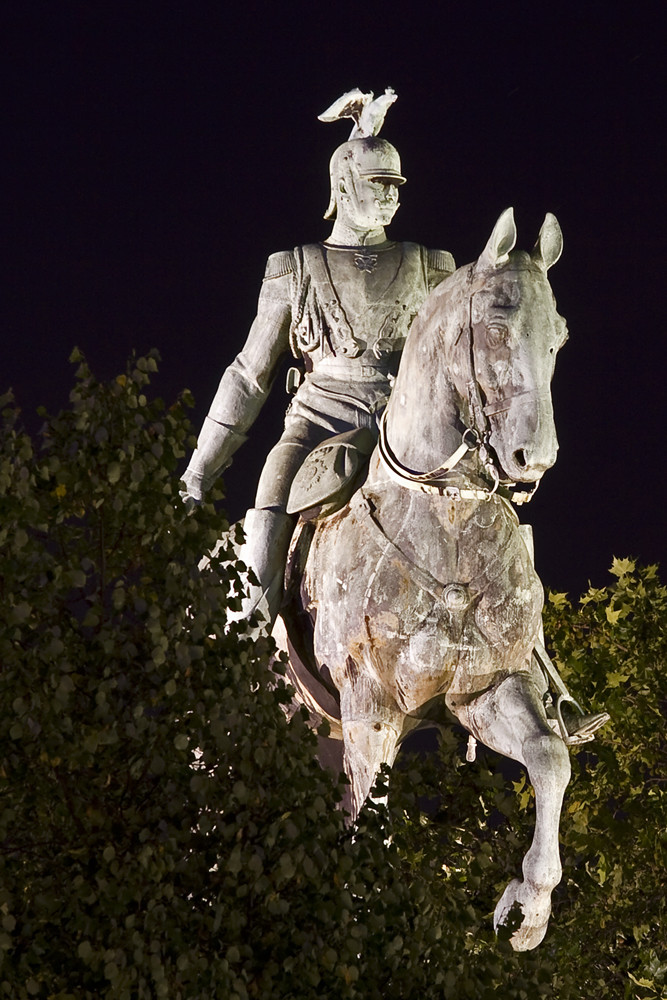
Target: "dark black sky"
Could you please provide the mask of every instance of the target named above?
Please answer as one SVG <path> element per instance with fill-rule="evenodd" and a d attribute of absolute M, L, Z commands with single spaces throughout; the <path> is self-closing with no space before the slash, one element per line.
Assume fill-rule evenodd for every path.
<path fill-rule="evenodd" d="M 65 405 L 72 377 L 66 357 L 77 343 L 101 378 L 121 372 L 130 351 L 158 347 L 164 360 L 154 388 L 168 400 L 186 385 L 197 397 L 196 424 L 201 423 L 222 371 L 245 340 L 268 253 L 325 237 L 329 155 L 347 136 L 347 125 L 322 125 L 315 117 L 347 88 L 398 90 L 382 133 L 399 148 L 408 180 L 391 236 L 451 250 L 460 264 L 478 256 L 501 209 L 514 204 L 521 247 L 531 247 L 546 210 L 556 213 L 565 235 L 565 256 L 549 274 L 572 337 L 561 355 L 553 389 L 561 452 L 527 514 L 535 526 L 538 568 L 548 585 L 575 592 L 591 581 L 603 584 L 613 554 L 665 562 L 667 538 L 665 523 L 665 268 L 667 257 L 665 198 L 665 8 L 663 3 L 550 5 L 535 2 L 355 4 L 175 2 L 124 4 L 66 1 L 7 5 L 0 17 L 4 68 L 2 389 L 12 384 L 30 427 L 38 404 L 55 410 Z M 251 502 L 262 459 L 279 434 L 286 400 L 280 384 L 227 477 L 229 513 L 238 517 Z"/>

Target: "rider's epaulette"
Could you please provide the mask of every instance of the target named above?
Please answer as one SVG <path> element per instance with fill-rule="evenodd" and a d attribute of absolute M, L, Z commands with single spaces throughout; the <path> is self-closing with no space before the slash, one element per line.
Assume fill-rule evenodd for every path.
<path fill-rule="evenodd" d="M 267 262 L 264 278 L 267 279 L 280 277 L 292 273 L 295 268 L 294 255 L 293 251 L 282 251 L 270 255 Z"/>
<path fill-rule="evenodd" d="M 441 272 L 449 273 L 453 273 L 456 268 L 453 256 L 450 252 L 437 249 L 428 249 L 428 265 L 430 269 Z"/>

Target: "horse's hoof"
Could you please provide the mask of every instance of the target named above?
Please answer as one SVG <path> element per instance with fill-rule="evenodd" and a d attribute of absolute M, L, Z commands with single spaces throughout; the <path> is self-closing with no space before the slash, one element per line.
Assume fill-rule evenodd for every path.
<path fill-rule="evenodd" d="M 547 899 L 546 903 L 536 898 L 537 893 L 531 891 L 525 883 L 518 879 L 514 879 L 507 887 L 496 907 L 494 915 L 494 929 L 496 930 L 506 922 L 509 913 L 514 904 L 518 903 L 521 908 L 523 919 L 518 929 L 514 931 L 510 938 L 510 943 L 514 951 L 525 951 L 534 949 L 541 943 L 545 936 L 551 911 L 550 895 Z"/>
<path fill-rule="evenodd" d="M 521 952 L 531 950 L 537 947 L 545 937 L 548 926 L 548 917 L 545 922 L 538 926 L 526 927 L 523 925 L 511 936 L 510 943 L 514 951 Z"/>

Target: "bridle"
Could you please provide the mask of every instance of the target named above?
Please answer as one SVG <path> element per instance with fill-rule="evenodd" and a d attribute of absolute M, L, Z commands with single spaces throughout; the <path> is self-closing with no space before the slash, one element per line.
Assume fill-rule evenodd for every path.
<path fill-rule="evenodd" d="M 518 487 L 513 483 L 501 484 L 500 473 L 497 462 L 489 445 L 491 430 L 489 416 L 508 408 L 511 401 L 518 396 L 537 394 L 532 390 L 524 390 L 486 404 L 484 403 L 475 368 L 474 335 L 472 318 L 473 300 L 481 285 L 477 288 L 471 288 L 468 301 L 467 324 L 461 332 L 467 339 L 466 357 L 468 366 L 468 376 L 466 380 L 467 403 L 471 426 L 464 429 L 460 446 L 436 468 L 425 472 L 415 472 L 400 462 L 391 450 L 387 438 L 385 409 L 380 420 L 378 449 L 381 462 L 391 479 L 412 490 L 443 496 L 450 499 L 477 500 L 489 501 L 496 494 L 517 504 L 524 504 L 531 500 L 540 484 L 538 479 L 529 491 Z M 491 483 L 489 488 L 458 487 L 446 479 L 466 455 L 477 451 L 483 471 Z M 470 265 L 467 276 L 468 283 L 472 285 L 474 277 L 474 265 Z"/>

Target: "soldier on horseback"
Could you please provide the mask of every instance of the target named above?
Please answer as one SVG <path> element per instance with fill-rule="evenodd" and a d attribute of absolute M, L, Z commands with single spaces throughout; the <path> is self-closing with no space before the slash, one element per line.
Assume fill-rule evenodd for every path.
<path fill-rule="evenodd" d="M 452 256 L 447 252 L 389 240 L 384 232 L 398 208 L 398 187 L 405 183 L 397 150 L 377 135 L 387 108 L 397 96 L 390 90 L 376 100 L 356 90 L 342 96 L 321 118 L 327 122 L 350 116 L 356 121 L 351 138 L 334 152 L 330 165 L 331 197 L 325 217 L 335 223 L 327 240 L 269 256 L 256 315 L 243 350 L 224 373 L 184 478 L 186 503 L 199 502 L 216 477 L 227 468 L 268 395 L 278 367 L 288 351 L 303 362 L 304 372 L 291 368 L 288 380 L 297 391 L 287 411 L 283 435 L 269 454 L 259 481 L 254 507 L 247 512 L 244 524 L 246 543 L 241 556 L 258 580 L 243 608 L 247 616 L 258 607 L 272 623 L 280 606 L 285 559 L 296 518 L 286 510 L 292 482 L 306 458 L 320 442 L 345 432 L 364 429 L 373 446 L 411 322 L 430 291 L 455 268 Z"/>
<path fill-rule="evenodd" d="M 244 618 L 258 610 L 271 628 L 282 602 L 285 564 L 297 514 L 319 500 L 346 495 L 360 462 L 348 461 L 350 450 L 369 454 L 374 447 L 410 326 L 429 293 L 456 269 L 450 252 L 427 249 L 415 243 L 389 241 L 385 232 L 398 207 L 398 188 L 405 182 L 397 149 L 377 134 L 395 94 L 389 89 L 376 100 L 358 90 L 345 94 L 320 117 L 327 122 L 350 116 L 356 122 L 350 139 L 335 150 L 330 163 L 331 195 L 325 218 L 333 220 L 333 229 L 327 240 L 270 255 L 254 321 L 242 351 L 224 373 L 183 480 L 183 499 L 189 507 L 199 502 L 214 480 L 227 468 L 266 399 L 281 361 L 290 350 L 304 370 L 290 369 L 287 385 L 296 391 L 286 413 L 284 431 L 267 458 L 258 485 L 254 507 L 246 512 L 244 527 L 246 542 L 239 556 L 256 576 L 242 607 Z M 549 713 L 566 743 L 586 742 L 604 720 L 603 715 L 586 716 L 565 688 L 540 642 L 533 653 L 558 701 Z M 345 453 L 345 461 L 334 460 L 324 472 L 316 463 L 303 467 L 315 448 L 335 438 Z M 561 705 L 577 709 L 573 717 L 563 720 Z"/>

